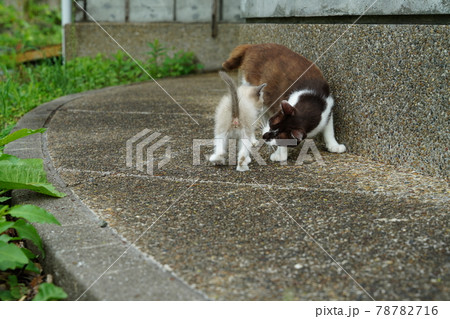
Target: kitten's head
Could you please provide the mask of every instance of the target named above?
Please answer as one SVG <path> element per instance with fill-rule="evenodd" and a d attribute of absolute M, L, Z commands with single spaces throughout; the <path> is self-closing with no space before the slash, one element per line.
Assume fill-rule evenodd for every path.
<path fill-rule="evenodd" d="M 306 133 L 299 123 L 299 118 L 297 109 L 286 101 L 282 100 L 280 110 L 269 119 L 269 124 L 263 135 L 265 142 L 272 145 L 285 146 L 296 146 L 306 137 Z"/>

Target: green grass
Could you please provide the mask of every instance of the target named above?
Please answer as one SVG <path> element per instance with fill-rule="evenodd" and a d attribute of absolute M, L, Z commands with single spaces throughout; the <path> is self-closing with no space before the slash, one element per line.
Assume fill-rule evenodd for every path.
<path fill-rule="evenodd" d="M 148 80 L 149 76 L 120 50 L 111 59 L 98 54 L 95 58 L 85 57 L 76 58 L 63 64 L 61 59 L 48 60 L 38 65 L 16 65 L 15 58 L 17 53 L 47 45 L 61 43 L 61 20 L 59 11 L 50 9 L 47 5 L 38 4 L 36 0 L 24 0 L 24 9 L 21 13 L 11 6 L 5 6 L 3 0 L 0 0 L 0 138 L 6 136 L 21 117 L 36 106 L 61 96 L 104 87 Z M 152 77 L 157 78 L 182 75 L 194 72 L 203 68 L 196 61 L 194 54 L 190 52 L 180 51 L 170 48 L 173 54 L 169 54 L 169 49 L 157 41 L 149 44 L 148 60 L 139 62 Z"/>
<path fill-rule="evenodd" d="M 111 59 L 99 54 L 95 58 L 85 57 L 76 58 L 63 64 L 59 58 L 34 66 L 19 66 L 12 70 L 7 70 L 4 66 L 0 80 L 0 138 L 8 134 L 17 121 L 26 113 L 37 106 L 61 96 L 104 87 L 150 80 L 149 76 L 133 61 L 120 51 Z M 162 47 L 156 39 L 150 46 L 149 59 L 140 63 L 146 71 L 155 78 L 171 76 L 178 76 L 191 73 L 203 67 L 196 63 L 194 54 L 190 52 L 178 51 L 170 56 L 165 49 L 161 51 Z"/>
<path fill-rule="evenodd" d="M 26 50 L 38 48 L 46 45 L 57 44 L 61 43 L 61 22 L 60 11 L 50 9 L 48 5 L 43 4 L 39 4 L 34 0 L 23 0 L 24 8 L 23 12 L 19 12 L 12 6 L 6 6 L 2 0 L 0 0 L 0 65 L 6 65 L 11 68 L 14 65 L 15 55 Z"/>

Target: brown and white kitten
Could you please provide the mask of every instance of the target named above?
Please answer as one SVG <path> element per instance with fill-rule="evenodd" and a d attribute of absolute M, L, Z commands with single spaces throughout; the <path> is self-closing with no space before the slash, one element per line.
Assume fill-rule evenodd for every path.
<path fill-rule="evenodd" d="M 277 150 L 270 157 L 272 161 L 287 161 L 287 146 L 296 146 L 304 139 L 313 137 L 319 133 L 323 133 L 324 138 L 328 151 L 339 153 L 345 152 L 346 147 L 336 141 L 334 134 L 332 109 L 334 101 L 331 95 L 329 86 L 318 67 L 306 58 L 281 45 L 268 43 L 252 45 L 248 44 L 237 46 L 231 53 L 229 59 L 224 62 L 222 66 L 226 70 L 240 69 L 243 74 L 243 81 L 253 85 L 267 84 L 264 90 L 264 105 L 267 109 L 266 116 L 270 118 L 263 132 L 263 139 L 269 144 L 278 146 Z M 294 143 L 288 143 L 288 139 L 294 141 Z"/>
<path fill-rule="evenodd" d="M 221 165 L 225 164 L 225 156 L 227 153 L 228 139 L 237 139 L 239 149 L 238 154 L 237 171 L 247 171 L 250 162 L 249 149 L 252 145 L 256 145 L 258 142 L 255 137 L 254 128 L 252 124 L 256 122 L 263 106 L 263 89 L 266 85 L 265 83 L 258 86 L 243 85 L 237 88 L 233 80 L 224 72 L 218 72 L 222 79 L 227 85 L 229 93 L 222 98 L 216 109 L 215 120 L 215 128 L 214 153 L 209 157 L 210 162 Z"/>

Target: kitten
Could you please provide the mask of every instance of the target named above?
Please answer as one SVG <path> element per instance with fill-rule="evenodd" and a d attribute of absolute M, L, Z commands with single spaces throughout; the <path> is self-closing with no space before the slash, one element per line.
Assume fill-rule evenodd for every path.
<path fill-rule="evenodd" d="M 238 68 L 242 71 L 244 80 L 252 85 L 258 85 L 262 83 L 267 83 L 264 93 L 264 105 L 267 109 L 265 115 L 270 118 L 263 132 L 263 138 L 269 145 L 278 145 L 277 149 L 270 157 L 272 161 L 287 161 L 287 146 L 297 146 L 303 139 L 313 137 L 319 133 L 323 133 L 327 149 L 331 152 L 341 153 L 346 151 L 346 147 L 336 141 L 334 134 L 332 109 L 334 101 L 331 95 L 329 86 L 318 67 L 306 58 L 281 45 L 275 44 L 261 44 L 251 45 L 247 44 L 236 47 L 231 53 L 229 58 L 222 65 L 225 70 L 233 70 Z"/>
<path fill-rule="evenodd" d="M 228 142 L 229 139 L 238 139 L 239 146 L 237 167 L 236 170 L 241 171 L 248 171 L 248 165 L 251 161 L 248 148 L 258 143 L 255 137 L 254 128 L 252 124 L 256 122 L 263 105 L 263 89 L 267 84 L 262 84 L 258 86 L 243 85 L 237 88 L 233 80 L 224 72 L 218 72 L 222 79 L 227 85 L 229 93 L 222 98 L 216 110 L 215 119 L 215 129 L 214 152 L 209 159 L 213 164 L 225 164 L 225 156 L 227 152 Z"/>

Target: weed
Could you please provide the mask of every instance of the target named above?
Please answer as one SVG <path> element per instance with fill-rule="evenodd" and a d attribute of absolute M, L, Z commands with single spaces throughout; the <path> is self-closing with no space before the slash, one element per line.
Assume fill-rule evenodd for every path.
<path fill-rule="evenodd" d="M 2 195 L 13 189 L 27 189 L 55 197 L 62 197 L 66 195 L 59 192 L 47 180 L 42 159 L 22 159 L 0 152 L 0 204 L 0 241 L 0 279 L 0 300 L 18 300 L 35 293 L 22 282 L 22 278 L 27 277 L 32 273 L 36 273 L 35 278 L 42 280 L 39 275 L 41 271 L 33 261 L 37 256 L 22 244 L 25 239 L 31 242 L 38 250 L 44 259 L 45 254 L 40 236 L 35 228 L 31 223 L 43 223 L 60 225 L 57 219 L 51 214 L 42 208 L 32 205 L 16 205 L 11 207 L 2 203 L 7 202 L 10 198 Z M 60 288 L 50 283 L 40 285 L 33 300 L 58 300 L 67 298 L 67 294 Z M 22 129 L 0 139 L 0 147 L 18 139 L 36 133 L 43 133 L 45 129 L 32 130 Z"/>
<path fill-rule="evenodd" d="M 13 68 L 16 53 L 46 45 L 61 43 L 61 22 L 60 11 L 50 9 L 48 5 L 40 4 L 33 0 L 25 1 L 24 12 L 19 12 L 12 6 L 5 6 L 0 0 L 0 65 L 6 65 Z"/>
<path fill-rule="evenodd" d="M 32 108 L 61 96 L 104 87 L 150 80 L 144 71 L 131 59 L 119 50 L 111 59 L 99 54 L 95 58 L 87 57 L 78 57 L 63 64 L 61 59 L 52 59 L 35 66 L 19 66 L 11 71 L 3 67 L 3 76 L 0 75 L 0 138 L 8 133 L 16 121 Z M 148 61 L 139 63 L 155 78 L 184 75 L 200 70 L 203 66 L 197 63 L 193 52 L 177 51 L 171 56 L 167 53 L 167 49 L 163 48 L 159 42 L 155 39 Z"/>

